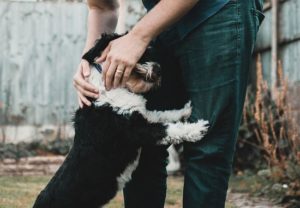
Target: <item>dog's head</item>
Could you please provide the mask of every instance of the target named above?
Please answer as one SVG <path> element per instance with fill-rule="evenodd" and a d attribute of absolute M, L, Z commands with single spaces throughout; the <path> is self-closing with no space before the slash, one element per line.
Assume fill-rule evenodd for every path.
<path fill-rule="evenodd" d="M 143 63 L 138 63 L 134 69 L 126 84 L 126 86 L 131 92 L 138 93 L 144 93 L 157 88 L 160 86 L 161 80 L 161 75 L 160 71 L 161 69 L 159 64 L 155 62 L 147 62 Z"/>
<path fill-rule="evenodd" d="M 159 87 L 161 82 L 161 69 L 160 65 L 156 61 L 156 56 L 154 48 L 153 49 L 150 45 L 136 65 L 131 74 L 126 84 L 126 88 L 130 91 L 134 93 L 145 93 L 151 90 L 155 89 Z M 95 46 L 89 50 L 86 54 L 84 54 L 82 58 L 88 61 L 92 66 L 93 64 L 97 70 L 101 73 L 101 67 L 93 61 L 100 56 L 103 51 L 107 46 L 109 42 L 122 36 L 117 34 L 103 34 L 99 40 L 97 40 Z"/>

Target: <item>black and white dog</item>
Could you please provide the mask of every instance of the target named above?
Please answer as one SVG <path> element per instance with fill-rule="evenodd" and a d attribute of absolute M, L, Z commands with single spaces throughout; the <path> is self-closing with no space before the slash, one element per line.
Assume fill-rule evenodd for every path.
<path fill-rule="evenodd" d="M 74 143 L 69 153 L 64 162 L 45 188 L 38 196 L 33 207 L 36 208 L 96 208 L 104 206 L 116 195 L 117 191 L 123 188 L 126 182 L 130 181 L 133 171 L 137 168 L 139 161 L 139 157 L 143 147 L 147 145 L 165 145 L 169 144 L 180 143 L 184 141 L 193 142 L 200 140 L 204 135 L 208 127 L 206 121 L 200 120 L 194 123 L 189 123 L 185 121 L 190 115 L 191 111 L 190 103 L 185 104 L 181 109 L 155 110 L 147 108 L 147 100 L 148 96 L 146 92 L 139 94 L 131 92 L 125 88 L 119 88 L 108 91 L 105 90 L 101 75 L 98 66 L 93 63 L 95 58 L 101 53 L 111 40 L 118 38 L 118 35 L 103 35 L 93 48 L 83 57 L 93 66 L 89 80 L 92 84 L 99 88 L 100 94 L 99 99 L 93 101 L 92 106 L 77 110 L 74 119 L 75 134 Z M 159 91 L 160 78 L 161 74 L 160 69 L 160 65 L 153 60 L 152 52 L 152 48 L 149 47 L 137 65 L 132 76 L 147 85 L 147 91 Z"/>

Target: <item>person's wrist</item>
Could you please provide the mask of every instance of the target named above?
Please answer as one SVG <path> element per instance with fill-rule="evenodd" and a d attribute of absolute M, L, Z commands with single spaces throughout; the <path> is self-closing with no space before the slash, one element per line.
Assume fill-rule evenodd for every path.
<path fill-rule="evenodd" d="M 151 34 L 146 32 L 146 30 L 144 30 L 138 27 L 134 27 L 129 33 L 131 35 L 136 39 L 138 39 L 145 43 L 145 45 L 148 45 L 151 41 L 153 38 Z"/>

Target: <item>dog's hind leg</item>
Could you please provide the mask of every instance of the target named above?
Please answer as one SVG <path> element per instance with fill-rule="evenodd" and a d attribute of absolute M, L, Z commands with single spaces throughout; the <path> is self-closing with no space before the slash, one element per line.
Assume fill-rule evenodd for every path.
<path fill-rule="evenodd" d="M 92 208 L 96 208 L 109 202 L 116 194 L 118 189 L 118 185 L 116 179 L 109 176 L 110 172 L 105 172 L 107 164 L 104 164 L 101 160 L 101 158 L 97 152 L 93 147 L 85 146 L 80 148 L 72 148 L 68 156 L 63 164 L 58 171 L 45 188 L 39 195 L 33 207 L 34 208 L 81 208 L 85 207 Z"/>

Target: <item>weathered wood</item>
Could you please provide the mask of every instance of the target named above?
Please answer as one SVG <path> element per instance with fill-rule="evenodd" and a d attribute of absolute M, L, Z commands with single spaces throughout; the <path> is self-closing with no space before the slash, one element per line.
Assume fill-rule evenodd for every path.
<path fill-rule="evenodd" d="M 29 141 L 36 139 L 63 137 L 68 137 L 73 135 L 71 119 L 74 111 L 78 107 L 76 94 L 72 84 L 72 79 L 80 59 L 86 36 L 87 7 L 83 0 L 66 1 L 62 0 L 49 1 L 45 0 L 11 0 L 7 1 L 0 1 L 0 142 L 4 141 L 8 142 Z M 121 9 L 123 13 L 118 26 L 118 32 L 124 32 L 137 21 L 139 11 L 142 9 L 140 0 L 125 1 Z"/>
<path fill-rule="evenodd" d="M 272 3 L 270 2 L 265 2 L 263 8 L 264 12 L 265 12 L 271 9 L 272 7 Z M 281 4 L 290 0 L 277 0 L 279 1 L 278 4 Z"/>
<path fill-rule="evenodd" d="M 29 124 L 36 125 L 48 123 L 62 124 L 70 121 L 70 116 L 77 106 L 77 102 L 74 90 L 72 84 L 72 78 L 78 64 L 86 35 L 86 23 L 87 9 L 85 4 L 81 3 L 63 3 L 39 2 L 35 3 L 5 2 L 0 2 L 0 49 L 1 53 L 0 64 L 0 76 L 1 80 L 0 87 L 0 101 L 2 105 L 0 112 L 2 123 L 5 116 L 3 114 L 8 114 L 7 121 L 13 124 Z"/>
<path fill-rule="evenodd" d="M 277 53 L 278 59 L 282 61 L 285 76 L 287 76 L 291 83 L 298 82 L 300 81 L 300 70 L 299 72 L 300 59 L 296 57 L 300 57 L 300 0 L 288 0 L 283 2 L 278 9 L 278 18 L 280 22 L 278 25 L 278 51 Z M 258 52 L 262 54 L 262 59 L 265 77 L 268 81 L 271 85 L 271 82 L 272 73 L 273 72 L 269 69 L 274 68 L 270 65 L 271 61 L 271 53 L 272 37 L 271 39 L 273 33 L 272 28 L 272 13 L 270 9 L 264 13 L 266 17 L 260 29 L 257 40 L 256 53 Z"/>
<path fill-rule="evenodd" d="M 272 31 L 271 50 L 271 81 L 274 85 L 277 81 L 277 76 L 276 78 L 277 73 L 277 69 L 278 53 L 278 0 L 273 0 L 271 1 L 272 5 Z"/>

